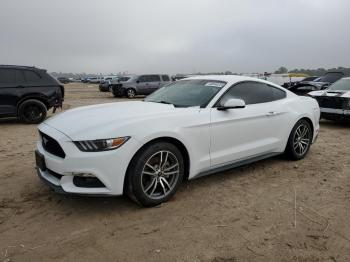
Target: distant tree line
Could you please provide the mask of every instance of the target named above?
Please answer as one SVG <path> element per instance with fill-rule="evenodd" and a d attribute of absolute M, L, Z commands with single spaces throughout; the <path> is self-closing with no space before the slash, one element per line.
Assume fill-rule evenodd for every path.
<path fill-rule="evenodd" d="M 321 76 L 328 72 L 342 72 L 346 75 L 344 76 L 350 76 L 350 68 L 341 67 L 325 69 L 326 68 L 310 69 L 298 69 L 288 70 L 286 67 L 282 66 L 273 73 L 279 74 L 288 73 L 299 73 L 306 74 L 310 76 Z"/>

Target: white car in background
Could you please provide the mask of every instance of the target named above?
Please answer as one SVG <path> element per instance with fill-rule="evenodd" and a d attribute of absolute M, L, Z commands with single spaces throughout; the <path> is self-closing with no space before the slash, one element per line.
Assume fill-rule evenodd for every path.
<path fill-rule="evenodd" d="M 143 206 L 153 206 L 168 200 L 177 190 L 183 179 L 191 179 L 229 169 L 286 152 L 294 161 L 304 158 L 318 134 L 320 110 L 316 100 L 309 97 L 300 97 L 272 83 L 254 78 L 238 76 L 197 76 L 174 82 L 160 89 L 142 101 L 119 102 L 82 107 L 66 111 L 47 120 L 39 126 L 40 140 L 37 144 L 36 157 L 37 169 L 39 177 L 58 192 L 91 195 L 119 195 L 126 193 Z"/>

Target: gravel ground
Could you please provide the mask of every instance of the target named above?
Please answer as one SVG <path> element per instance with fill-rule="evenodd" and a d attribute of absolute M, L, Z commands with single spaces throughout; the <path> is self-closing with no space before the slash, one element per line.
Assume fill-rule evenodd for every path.
<path fill-rule="evenodd" d="M 125 197 L 99 198 L 56 195 L 38 179 L 34 166 L 34 151 L 37 138 L 36 126 L 22 124 L 12 120 L 0 120 L 0 261 L 191 261 L 350 261 L 350 228 L 349 224 L 350 210 L 350 125 L 322 121 L 319 138 L 305 159 L 297 162 L 289 161 L 280 156 L 232 170 L 191 181 L 185 182 L 172 200 L 156 208 L 141 208 Z M 66 87 L 66 99 L 64 109 L 85 105 L 118 101 L 109 93 L 99 93 L 96 85 L 70 84 Z"/>

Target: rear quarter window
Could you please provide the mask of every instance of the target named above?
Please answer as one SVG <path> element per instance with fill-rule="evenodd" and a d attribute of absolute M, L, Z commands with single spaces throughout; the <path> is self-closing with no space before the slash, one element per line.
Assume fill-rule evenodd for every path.
<path fill-rule="evenodd" d="M 2 84 L 6 84 L 15 83 L 16 81 L 16 70 L 12 69 L 0 69 L 0 83 Z"/>
<path fill-rule="evenodd" d="M 28 70 L 24 70 L 23 72 L 26 82 L 37 82 L 41 80 L 41 78 L 39 74 L 33 71 Z"/>
<path fill-rule="evenodd" d="M 286 92 L 278 88 L 271 86 L 268 87 L 272 88 L 273 100 L 278 100 L 286 98 Z"/>
<path fill-rule="evenodd" d="M 162 81 L 170 81 L 170 79 L 168 75 L 162 75 Z"/>

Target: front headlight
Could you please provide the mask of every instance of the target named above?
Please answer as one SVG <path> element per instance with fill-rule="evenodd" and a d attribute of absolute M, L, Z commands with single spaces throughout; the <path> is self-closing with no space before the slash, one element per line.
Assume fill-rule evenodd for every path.
<path fill-rule="evenodd" d="M 79 149 L 80 150 L 84 152 L 93 152 L 106 151 L 116 149 L 120 147 L 129 140 L 130 137 L 126 136 L 128 137 L 122 137 L 107 139 L 92 140 L 80 141 L 74 141 L 74 143 Z"/>

